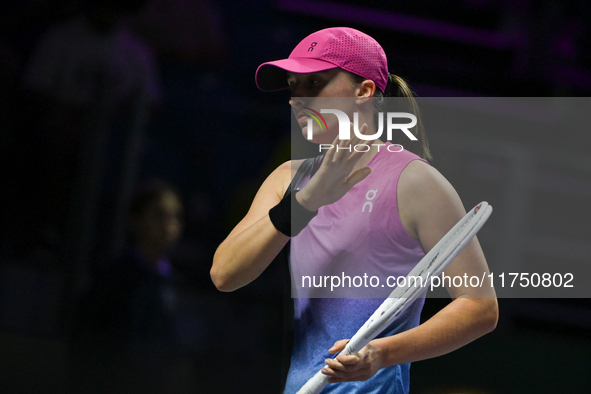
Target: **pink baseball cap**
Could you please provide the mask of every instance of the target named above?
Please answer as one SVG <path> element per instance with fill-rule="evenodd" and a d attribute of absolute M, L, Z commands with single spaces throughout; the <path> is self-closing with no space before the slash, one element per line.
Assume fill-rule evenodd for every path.
<path fill-rule="evenodd" d="M 288 88 L 286 71 L 297 73 L 308 73 L 322 71 L 337 67 L 366 78 L 372 80 L 381 91 L 385 91 L 389 75 L 386 56 L 384 51 L 377 41 L 368 35 L 355 29 L 344 27 L 336 27 L 321 30 L 311 34 L 305 38 L 296 46 L 287 59 L 263 63 L 258 68 L 255 75 L 256 84 L 262 91 L 273 91 Z"/>

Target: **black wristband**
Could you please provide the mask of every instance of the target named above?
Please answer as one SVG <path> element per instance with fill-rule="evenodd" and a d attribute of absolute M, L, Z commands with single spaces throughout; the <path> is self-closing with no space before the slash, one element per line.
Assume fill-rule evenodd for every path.
<path fill-rule="evenodd" d="M 297 235 L 305 228 L 312 218 L 317 215 L 318 211 L 311 212 L 302 207 L 294 195 L 297 194 L 290 191 L 284 197 L 276 206 L 270 209 L 269 214 L 270 219 L 276 229 L 285 235 L 292 237 Z"/>

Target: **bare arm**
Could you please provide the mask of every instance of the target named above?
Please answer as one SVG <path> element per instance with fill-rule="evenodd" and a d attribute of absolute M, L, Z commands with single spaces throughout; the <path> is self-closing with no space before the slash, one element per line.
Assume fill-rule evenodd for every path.
<path fill-rule="evenodd" d="M 498 307 L 494 289 L 485 285 L 481 288 L 462 287 L 447 288 L 453 299 L 451 303 L 430 319 L 419 326 L 405 332 L 389 337 L 376 339 L 356 355 L 346 356 L 338 356 L 336 360 L 326 361 L 330 368 L 325 373 L 332 376 L 331 382 L 368 379 L 381 368 L 435 357 L 448 353 L 461 347 L 494 329 L 498 318 Z M 400 177 L 398 191 L 399 210 L 403 224 L 409 234 L 419 240 L 427 253 L 439 240 L 465 213 L 463 206 L 454 189 L 439 172 L 422 162 L 416 161 L 410 163 Z M 475 237 L 450 265 L 444 273 L 449 276 L 477 275 L 481 278 L 484 271 L 488 273 L 487 262 Z M 347 341 L 338 341 L 330 351 L 336 352 L 342 349 Z"/>
<path fill-rule="evenodd" d="M 284 235 L 275 228 L 269 218 L 269 210 L 281 201 L 291 179 L 291 162 L 286 162 L 269 175 L 258 191 L 247 214 L 220 245 L 216 251 L 210 273 L 212 280 L 218 289 L 222 291 L 232 291 L 244 286 L 256 279 L 269 265 L 289 240 L 288 236 Z"/>
<path fill-rule="evenodd" d="M 212 280 L 220 291 L 233 291 L 253 281 L 265 270 L 289 240 L 289 237 L 276 230 L 269 217 L 269 210 L 281 201 L 292 177 L 303 161 L 294 161 L 285 163 L 276 169 L 265 181 L 259 190 L 247 214 L 217 249 L 210 273 Z M 370 171 L 369 167 L 355 168 L 364 153 L 343 149 L 336 154 L 333 148 L 325 156 L 319 169 L 304 188 L 297 193 L 296 198 L 303 207 L 313 212 L 320 207 L 337 201 L 355 185 L 369 175 Z M 341 149 L 359 141 L 356 136 L 350 140 L 335 141 Z M 364 133 L 367 129 L 365 123 L 361 129 Z"/>

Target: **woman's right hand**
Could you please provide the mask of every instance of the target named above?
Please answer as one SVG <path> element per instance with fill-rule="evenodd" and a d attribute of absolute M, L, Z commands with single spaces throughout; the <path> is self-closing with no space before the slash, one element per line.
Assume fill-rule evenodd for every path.
<path fill-rule="evenodd" d="M 361 168 L 356 169 L 356 166 L 365 152 L 359 152 L 354 149 L 355 145 L 363 141 L 356 135 L 352 133 L 353 137 L 349 140 L 339 140 L 338 135 L 333 142 L 333 148 L 329 149 L 323 159 L 321 166 L 305 187 L 296 194 L 296 198 L 301 205 L 306 209 L 313 212 L 322 206 L 331 204 L 337 201 L 345 195 L 351 188 L 364 179 L 371 173 L 371 168 L 366 166 Z M 364 124 L 359 130 L 361 134 L 366 134 L 368 125 Z M 351 122 L 351 130 L 354 126 Z"/>

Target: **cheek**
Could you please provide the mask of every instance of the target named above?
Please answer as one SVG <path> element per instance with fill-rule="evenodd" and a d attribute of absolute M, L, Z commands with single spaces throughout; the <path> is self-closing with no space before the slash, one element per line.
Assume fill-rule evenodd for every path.
<path fill-rule="evenodd" d="M 331 122 L 327 120 L 326 125 L 322 122 L 322 127 L 317 124 L 314 120 L 312 128 L 312 139 L 309 139 L 308 126 L 302 128 L 302 134 L 305 139 L 318 144 L 328 144 L 332 143 L 338 134 L 338 130 L 339 126 L 337 121 Z"/>
<path fill-rule="evenodd" d="M 325 130 L 323 137 L 326 141 L 322 143 L 333 143 L 335 139 L 339 134 L 340 128 L 340 124 L 336 115 L 332 114 L 325 115 L 326 125 L 328 127 L 328 131 Z"/>

